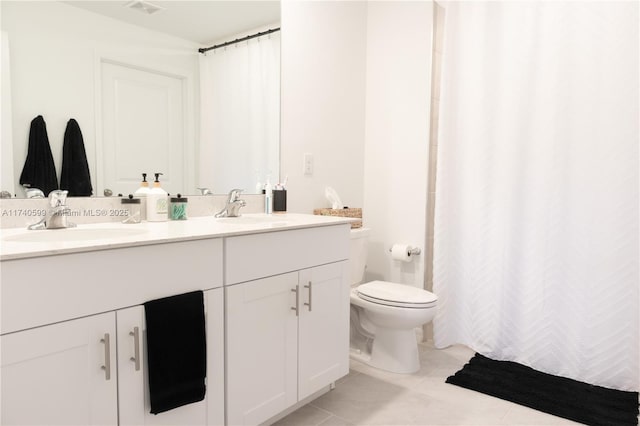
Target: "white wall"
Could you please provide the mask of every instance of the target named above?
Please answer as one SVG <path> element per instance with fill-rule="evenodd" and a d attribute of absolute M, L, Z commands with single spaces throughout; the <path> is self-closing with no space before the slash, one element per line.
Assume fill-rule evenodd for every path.
<path fill-rule="evenodd" d="M 329 207 L 324 197 L 324 187 L 328 185 L 336 189 L 346 206 L 363 207 L 364 225 L 372 228 L 367 278 L 390 280 L 423 287 L 424 280 L 427 239 L 426 217 L 427 209 L 433 5 L 431 1 L 315 2 L 284 0 L 282 6 L 282 142 L 281 174 L 289 176 L 288 211 L 310 213 L 314 207 Z M 395 241 L 419 246 L 424 252 L 411 263 L 400 264 L 391 260 L 388 250 Z M 304 152 L 313 153 L 315 158 L 314 176 L 303 176 Z"/>
<path fill-rule="evenodd" d="M 71 118 L 77 119 L 83 133 L 94 189 L 96 189 L 96 135 L 98 131 L 96 113 L 96 67 L 101 56 L 136 64 L 144 64 L 183 75 L 193 75 L 194 84 L 188 95 L 191 105 L 185 113 L 195 121 L 198 62 L 197 44 L 107 18 L 63 3 L 46 1 L 26 2 L 2 1 L 1 6 L 2 31 L 7 31 L 10 45 L 14 155 L 14 169 L 16 185 L 26 159 L 30 121 L 38 115 L 43 115 L 45 121 L 57 171 L 59 177 L 61 169 L 63 137 L 67 121 Z M 195 128 L 192 120 L 188 136 L 195 145 Z M 15 189 L 18 196 L 22 195 L 21 190 Z"/>
<path fill-rule="evenodd" d="M 311 213 L 314 208 L 330 207 L 324 196 L 324 186 L 331 186 L 338 192 L 344 204 L 353 207 L 363 207 L 363 170 L 366 45 L 366 2 L 302 1 L 284 0 L 281 7 L 282 25 L 281 176 L 288 176 L 288 212 Z M 315 156 L 313 176 L 303 176 L 303 153 L 311 153 Z"/>
<path fill-rule="evenodd" d="M 368 3 L 367 26 L 366 142 L 364 156 L 364 224 L 372 229 L 369 248 L 367 279 L 382 279 L 423 287 L 424 279 L 426 236 L 426 223 L 430 105 L 433 5 L 431 1 L 377 1 Z M 396 242 L 420 247 L 424 253 L 409 264 L 392 261 L 388 250 Z"/>

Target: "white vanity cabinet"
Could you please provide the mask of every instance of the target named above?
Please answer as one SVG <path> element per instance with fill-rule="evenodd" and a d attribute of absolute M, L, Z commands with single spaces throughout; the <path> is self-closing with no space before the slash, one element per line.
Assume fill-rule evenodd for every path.
<path fill-rule="evenodd" d="M 285 232 L 279 233 L 277 242 L 268 234 L 229 238 L 226 243 L 226 290 L 227 425 L 251 425 L 265 422 L 302 400 L 326 387 L 348 373 L 349 287 L 347 277 L 348 225 Z M 292 271 L 273 275 L 278 271 Z"/>
<path fill-rule="evenodd" d="M 2 387 L 0 425 L 44 424 L 49 425 L 173 425 L 178 424 L 201 425 L 224 425 L 224 325 L 222 274 L 222 239 L 206 239 L 192 241 L 6 261 L 2 263 L 2 333 L 0 337 L 1 363 L 0 378 Z M 156 415 L 149 414 L 149 398 L 147 385 L 144 308 L 141 304 L 149 300 L 206 288 L 205 299 L 208 385 L 205 400 Z M 163 269 L 139 270 L 145 264 L 170 265 Z"/>
<path fill-rule="evenodd" d="M 205 400 L 191 404 L 157 415 L 151 414 L 147 381 L 144 308 L 139 306 L 1 336 L 2 357 L 2 425 L 36 424 L 41 425 L 95 425 L 118 424 L 122 426 L 163 425 L 224 425 L 223 295 L 222 287 L 204 292 L 207 327 L 207 379 L 209 383 Z"/>
<path fill-rule="evenodd" d="M 228 225 L 207 221 L 147 225 L 149 236 L 133 239 L 128 243 L 80 244 L 62 241 L 49 246 L 36 244 L 32 253 L 7 239 L 2 241 L 0 273 L 0 425 L 175 425 L 206 426 L 256 424 L 268 422 L 329 389 L 330 384 L 348 373 L 349 289 L 347 265 L 350 224 L 343 220 L 307 215 L 282 215 L 282 223 L 270 221 Z M 206 399 L 156 415 L 150 415 L 144 302 L 198 290 L 204 291 L 207 355 Z"/>

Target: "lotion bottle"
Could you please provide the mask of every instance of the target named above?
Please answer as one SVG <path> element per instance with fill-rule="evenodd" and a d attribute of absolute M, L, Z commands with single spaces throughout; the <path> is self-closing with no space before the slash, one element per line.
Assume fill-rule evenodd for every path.
<path fill-rule="evenodd" d="M 160 185 L 159 177 L 163 173 L 155 173 L 155 180 L 152 187 L 147 195 L 147 203 L 146 207 L 147 211 L 147 221 L 153 221 L 157 222 L 162 221 L 167 221 L 168 217 L 168 193 L 162 189 Z"/>
<path fill-rule="evenodd" d="M 133 195 L 136 197 L 146 197 L 149 193 L 150 191 L 149 184 L 146 179 L 147 173 L 142 173 L 143 181 L 142 179 L 141 185 L 135 192 Z"/>

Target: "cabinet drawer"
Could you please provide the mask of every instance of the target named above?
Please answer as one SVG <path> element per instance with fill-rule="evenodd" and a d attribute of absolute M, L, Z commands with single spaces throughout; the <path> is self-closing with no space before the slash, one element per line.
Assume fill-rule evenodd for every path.
<path fill-rule="evenodd" d="M 240 236 L 227 238 L 225 242 L 225 285 L 229 285 L 284 273 L 348 259 L 349 251 L 350 224 L 338 225 Z"/>
<path fill-rule="evenodd" d="M 206 239 L 201 240 L 115 249 L 27 259 L 4 261 L 1 266 L 1 334 L 141 304 L 149 300 L 196 290 L 204 290 L 222 286 L 222 239 Z"/>

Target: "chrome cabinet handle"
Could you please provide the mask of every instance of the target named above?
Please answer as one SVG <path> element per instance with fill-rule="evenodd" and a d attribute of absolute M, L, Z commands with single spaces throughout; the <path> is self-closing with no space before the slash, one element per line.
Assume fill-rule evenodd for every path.
<path fill-rule="evenodd" d="M 312 310 L 312 282 L 310 281 L 309 280 L 308 285 L 305 285 L 304 288 L 308 288 L 308 303 L 304 303 L 304 305 L 308 306 L 308 309 L 310 313 Z"/>
<path fill-rule="evenodd" d="M 291 307 L 291 310 L 293 310 L 296 312 L 296 316 L 299 316 L 299 309 L 298 311 L 299 304 L 299 287 L 300 286 L 296 285 L 295 289 L 291 289 L 291 292 L 294 292 L 296 295 L 296 302 L 295 307 Z"/>
<path fill-rule="evenodd" d="M 129 336 L 133 336 L 134 342 L 134 356 L 130 358 L 131 361 L 135 363 L 135 371 L 139 371 L 140 369 L 140 356 L 139 333 L 139 327 L 134 327 L 133 331 L 129 332 Z"/>
<path fill-rule="evenodd" d="M 110 356 L 110 337 L 109 333 L 105 333 L 103 338 L 99 341 L 104 344 L 104 352 L 105 358 L 104 365 L 100 368 L 105 371 L 105 380 L 110 380 L 111 373 Z"/>

